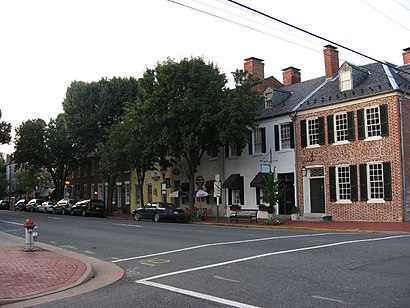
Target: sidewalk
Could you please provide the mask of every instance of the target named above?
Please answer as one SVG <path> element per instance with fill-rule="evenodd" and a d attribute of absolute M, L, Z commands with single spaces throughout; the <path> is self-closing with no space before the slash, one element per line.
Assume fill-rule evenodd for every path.
<path fill-rule="evenodd" d="M 122 269 L 107 262 L 93 258 L 84 256 L 42 243 L 36 243 L 36 251 L 24 252 L 24 238 L 19 237 L 0 232 L 0 306 L 10 303 L 18 302 L 64 291 L 75 287 L 88 281 L 93 277 L 95 278 L 86 284 L 96 284 L 88 288 L 88 291 L 114 282 L 121 278 L 124 273 Z M 250 223 L 247 219 L 242 219 L 237 222 L 230 222 L 229 218 L 221 217 L 217 223 L 215 217 L 208 217 L 203 224 L 237 227 L 251 227 L 276 229 L 311 230 L 346 232 L 410 232 L 410 222 L 391 223 L 375 222 L 349 222 L 327 221 L 311 222 L 286 220 L 283 225 L 266 225 L 263 219 L 258 219 L 257 223 Z M 130 220 L 134 218 L 129 214 L 121 214 L 108 218 Z M 101 279 L 97 281 L 100 274 Z"/>

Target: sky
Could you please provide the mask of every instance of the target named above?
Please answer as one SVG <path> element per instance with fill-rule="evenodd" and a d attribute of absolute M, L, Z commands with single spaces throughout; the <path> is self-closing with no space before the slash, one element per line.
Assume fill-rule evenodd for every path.
<path fill-rule="evenodd" d="M 13 130 L 27 120 L 42 118 L 47 122 L 63 111 L 62 104 L 67 89 L 72 81 L 97 81 L 102 78 L 125 77 L 141 77 L 144 71 L 169 57 L 178 61 L 183 58 L 200 57 L 217 65 L 228 78 L 228 86 L 233 87 L 232 71 L 243 68 L 244 58 L 255 57 L 265 60 L 265 77 L 273 76 L 282 82 L 282 69 L 292 66 L 301 69 L 302 81 L 324 75 L 323 47 L 331 42 L 348 48 L 375 59 L 399 65 L 403 64 L 402 49 L 410 47 L 410 0 L 291 0 L 283 1 L 261 0 L 238 0 L 238 2 L 268 16 L 263 16 L 225 0 L 35 0 L 0 0 L 0 100 L 1 120 L 12 124 Z M 373 61 L 338 46 L 340 63 L 348 61 L 359 66 Z M 275 18 L 321 37 L 326 40 L 315 37 L 267 17 Z M 14 147 L 1 145 L 0 152 L 11 153 Z"/>

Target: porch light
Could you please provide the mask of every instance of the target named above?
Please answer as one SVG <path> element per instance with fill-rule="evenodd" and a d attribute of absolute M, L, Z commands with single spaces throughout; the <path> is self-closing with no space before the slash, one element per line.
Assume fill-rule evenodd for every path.
<path fill-rule="evenodd" d="M 305 177 L 307 176 L 307 170 L 305 166 L 302 166 L 301 173 L 302 171 L 302 176 Z"/>

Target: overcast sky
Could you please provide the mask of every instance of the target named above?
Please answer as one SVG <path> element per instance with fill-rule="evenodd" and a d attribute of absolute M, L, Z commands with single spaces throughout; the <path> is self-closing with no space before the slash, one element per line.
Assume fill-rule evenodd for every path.
<path fill-rule="evenodd" d="M 323 46 L 329 43 L 313 37 L 233 4 L 225 0 L 145 0 L 0 0 L 0 108 L 3 120 L 12 123 L 14 129 L 29 119 L 43 118 L 47 122 L 61 112 L 66 90 L 72 81 L 97 81 L 103 77 L 141 77 L 146 68 L 151 68 L 168 57 L 178 60 L 185 57 L 202 56 L 206 61 L 213 62 L 227 75 L 232 84 L 231 72 L 238 68 L 243 68 L 243 59 L 253 56 L 265 60 L 265 78 L 272 75 L 282 82 L 282 69 L 291 66 L 301 69 L 302 81 L 324 75 Z M 237 0 L 242 4 L 376 59 L 402 65 L 402 49 L 410 46 L 410 0 L 290 0 L 284 1 L 262 0 Z M 360 65 L 373 61 L 339 48 L 340 65 L 345 61 Z M 0 146 L 0 151 L 11 152 L 13 147 Z"/>

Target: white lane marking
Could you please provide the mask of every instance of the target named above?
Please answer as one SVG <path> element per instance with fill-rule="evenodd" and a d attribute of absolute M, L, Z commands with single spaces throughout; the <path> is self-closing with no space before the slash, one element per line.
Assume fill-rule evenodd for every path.
<path fill-rule="evenodd" d="M 217 279 L 231 282 L 239 283 L 240 281 L 232 279 L 227 278 L 214 275 L 213 277 Z"/>
<path fill-rule="evenodd" d="M 96 253 L 91 251 L 85 250 L 84 251 L 85 253 L 90 254 L 94 254 Z"/>
<path fill-rule="evenodd" d="M 16 225 L 23 226 L 23 223 L 18 223 L 10 221 L 2 220 L 0 220 L 0 222 L 2 222 Z"/>
<path fill-rule="evenodd" d="M 114 225 L 120 226 L 133 227 L 138 228 L 142 228 L 142 226 L 137 225 L 123 224 L 117 223 Z"/>
<path fill-rule="evenodd" d="M 212 264 L 207 265 L 168 273 L 158 275 L 146 278 L 136 281 L 138 283 L 141 281 L 146 281 L 180 274 L 185 273 L 197 271 L 221 266 L 235 263 L 247 261 L 270 256 L 311 250 L 331 247 L 357 243 L 377 241 L 407 237 L 410 237 L 410 235 L 396 235 L 398 236 L 393 236 L 378 238 L 367 239 L 346 241 L 327 244 L 320 245 L 316 246 L 305 247 L 287 250 L 271 252 L 253 256 Z"/>
<path fill-rule="evenodd" d="M 50 216 L 46 217 L 49 219 L 58 220 L 62 220 L 62 218 L 58 217 L 48 217 Z"/>
<path fill-rule="evenodd" d="M 310 297 L 318 299 L 325 300 L 338 303 L 345 304 L 346 304 L 346 302 L 341 300 L 329 298 L 316 295 L 313 295 Z"/>
<path fill-rule="evenodd" d="M 75 246 L 67 245 L 60 245 L 60 248 L 70 249 L 77 250 L 79 249 Z"/>
<path fill-rule="evenodd" d="M 141 281 L 140 284 L 144 284 L 145 285 L 159 288 L 177 293 L 189 296 L 206 300 L 226 305 L 234 307 L 247 308 L 256 308 L 259 306 L 255 306 L 242 303 L 213 296 L 188 290 L 183 289 L 170 286 L 157 283 L 149 281 Z"/>
<path fill-rule="evenodd" d="M 208 247 L 214 246 L 218 246 L 235 244 L 239 244 L 253 242 L 281 239 L 308 237 L 328 235 L 332 233 L 322 233 L 318 234 L 299 235 L 285 236 L 281 236 L 264 238 L 245 240 L 225 242 L 205 244 L 194 246 L 173 250 L 156 253 L 141 256 L 137 256 L 128 258 L 121 259 L 113 261 L 112 262 L 116 263 L 121 262 L 150 257 L 180 252 Z"/>

